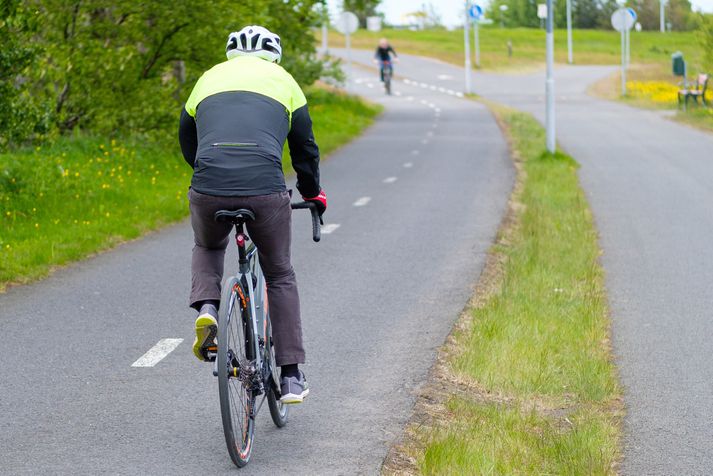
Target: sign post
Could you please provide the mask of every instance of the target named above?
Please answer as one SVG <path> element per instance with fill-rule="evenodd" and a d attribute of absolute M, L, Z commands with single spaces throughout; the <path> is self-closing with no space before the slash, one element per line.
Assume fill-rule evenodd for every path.
<path fill-rule="evenodd" d="M 660 0 L 660 32 L 663 33 L 665 32 L 665 10 L 664 5 L 665 7 L 665 0 Z"/>
<path fill-rule="evenodd" d="M 554 92 L 553 64 L 554 54 L 553 15 L 552 0 L 547 0 L 546 39 L 546 65 L 547 69 L 546 78 L 546 143 L 547 149 L 550 154 L 554 154 L 556 146 L 555 141 L 555 115 Z"/>
<path fill-rule="evenodd" d="M 472 93 L 472 85 L 471 66 L 469 34 L 469 15 L 470 5 L 468 0 L 465 3 L 464 30 L 464 34 L 465 65 L 465 93 L 468 94 Z"/>
<path fill-rule="evenodd" d="M 626 96 L 626 81 L 627 59 L 627 41 L 628 31 L 634 26 L 636 15 L 633 9 L 619 8 L 611 15 L 611 23 L 614 29 L 621 33 L 621 95 Z"/>
<path fill-rule="evenodd" d="M 346 89 L 351 90 L 352 72 L 351 48 L 350 41 L 350 35 L 355 32 L 358 28 L 359 23 L 358 18 L 353 12 L 343 12 L 339 17 L 335 25 L 335 28 L 346 37 L 347 63 L 347 80 Z"/>
<path fill-rule="evenodd" d="M 475 59 L 475 64 L 476 68 L 480 68 L 480 58 L 479 35 L 479 24 L 481 19 L 483 15 L 483 10 L 479 5 L 473 4 L 469 10 L 469 16 L 473 19 L 474 27 L 474 37 Z"/>

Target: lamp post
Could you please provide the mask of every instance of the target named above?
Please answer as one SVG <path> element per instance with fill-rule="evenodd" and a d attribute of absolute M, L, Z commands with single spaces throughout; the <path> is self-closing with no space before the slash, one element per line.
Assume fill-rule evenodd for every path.
<path fill-rule="evenodd" d="M 500 13 L 501 27 L 502 28 L 504 28 L 504 13 L 508 10 L 508 6 L 504 4 L 503 4 L 499 6 Z"/>
<path fill-rule="evenodd" d="M 567 0 L 566 3 L 567 28 L 567 32 L 568 38 L 567 37 L 568 48 L 568 63 L 571 64 L 573 63 L 573 57 L 572 34 L 572 19 L 571 4 L 571 0 Z"/>
<path fill-rule="evenodd" d="M 554 155 L 556 146 L 555 141 L 555 115 L 554 92 L 553 64 L 554 50 L 553 25 L 553 15 L 552 0 L 547 0 L 546 39 L 546 137 L 546 146 L 549 153 Z"/>

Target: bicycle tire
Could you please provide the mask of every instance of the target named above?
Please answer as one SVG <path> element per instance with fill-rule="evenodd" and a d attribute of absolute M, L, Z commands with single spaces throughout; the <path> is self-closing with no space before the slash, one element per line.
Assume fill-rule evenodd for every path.
<path fill-rule="evenodd" d="M 385 74 L 384 82 L 386 94 L 389 95 L 391 95 L 391 77 L 390 72 L 389 74 Z"/>
<path fill-rule="evenodd" d="M 232 461 L 239 467 L 245 466 L 249 461 L 253 445 L 255 425 L 252 413 L 255 406 L 255 396 L 239 379 L 229 377 L 228 368 L 241 361 L 248 362 L 249 352 L 245 349 L 251 349 L 253 335 L 251 321 L 245 318 L 245 312 L 242 308 L 236 286 L 241 286 L 236 277 L 231 277 L 224 282 L 219 313 L 218 346 L 217 363 L 221 414 L 226 444 Z"/>
<path fill-rule="evenodd" d="M 267 398 L 270 414 L 274 424 L 279 428 L 283 427 L 288 423 L 289 406 L 282 403 L 277 399 L 273 386 L 279 386 L 279 381 L 275 381 L 274 375 L 278 372 L 273 372 L 270 378 L 271 381 L 269 387 Z M 266 340 L 269 344 L 269 348 L 267 353 L 270 363 L 271 369 L 277 369 L 273 342 L 272 337 L 271 325 L 268 320 Z"/>

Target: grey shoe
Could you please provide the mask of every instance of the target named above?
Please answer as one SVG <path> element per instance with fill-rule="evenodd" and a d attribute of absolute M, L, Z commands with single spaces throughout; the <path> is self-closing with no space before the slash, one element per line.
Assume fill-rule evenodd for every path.
<path fill-rule="evenodd" d="M 286 404 L 293 404 L 302 403 L 304 399 L 309 393 L 309 388 L 304 373 L 299 370 L 299 377 L 281 377 L 281 403 Z"/>

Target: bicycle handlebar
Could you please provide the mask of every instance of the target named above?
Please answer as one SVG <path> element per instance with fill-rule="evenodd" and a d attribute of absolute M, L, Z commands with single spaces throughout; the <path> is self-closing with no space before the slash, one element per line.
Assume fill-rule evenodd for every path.
<path fill-rule="evenodd" d="M 313 240 L 315 242 L 319 242 L 321 238 L 321 230 L 320 225 L 323 224 L 323 221 L 319 214 L 316 203 L 306 202 L 299 202 L 297 203 L 291 203 L 291 207 L 293 210 L 298 209 L 309 209 L 311 213 L 312 222 Z"/>

